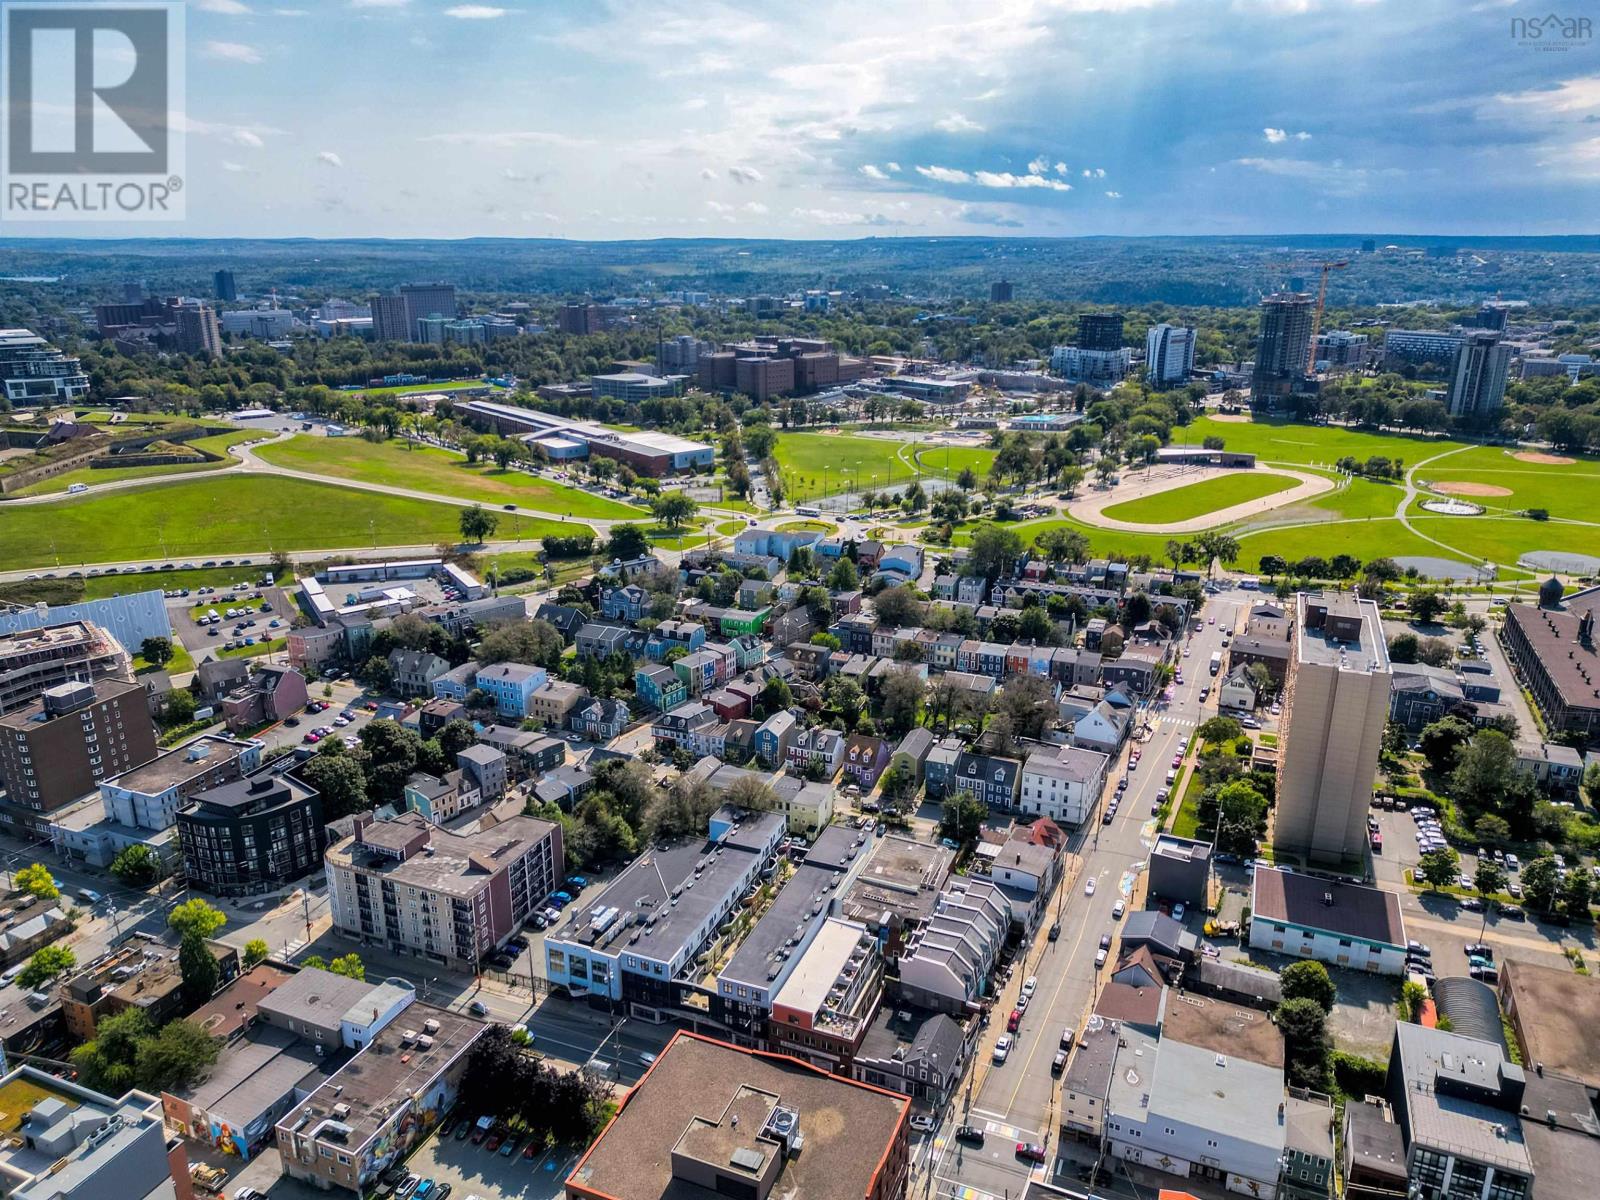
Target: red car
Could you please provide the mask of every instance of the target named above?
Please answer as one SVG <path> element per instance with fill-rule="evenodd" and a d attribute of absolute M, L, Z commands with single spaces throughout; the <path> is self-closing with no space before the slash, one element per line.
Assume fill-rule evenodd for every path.
<path fill-rule="evenodd" d="M 500 1133 L 495 1133 L 490 1136 L 485 1144 L 485 1148 L 488 1152 L 493 1153 L 499 1149 L 502 1139 Z"/>
<path fill-rule="evenodd" d="M 1010 1014 L 1007 1024 L 1007 1028 L 1008 1032 L 1017 1032 L 1019 1027 L 1022 1014 L 1019 1009 L 1013 1009 Z"/>
<path fill-rule="evenodd" d="M 1018 1157 L 1037 1164 L 1045 1163 L 1047 1156 L 1043 1146 L 1035 1143 L 1016 1143 L 1016 1153 Z"/>

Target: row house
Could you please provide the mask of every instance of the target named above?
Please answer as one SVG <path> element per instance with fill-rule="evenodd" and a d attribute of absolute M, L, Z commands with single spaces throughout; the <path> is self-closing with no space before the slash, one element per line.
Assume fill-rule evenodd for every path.
<path fill-rule="evenodd" d="M 729 721 L 747 717 L 751 711 L 751 705 L 746 697 L 724 688 L 706 694 L 703 699 L 717 714 L 720 719 Z"/>
<path fill-rule="evenodd" d="M 475 677 L 475 687 L 490 695 L 499 715 L 519 720 L 529 716 L 532 695 L 548 683 L 548 672 L 542 667 L 526 664 L 503 662 L 480 668 Z"/>
<path fill-rule="evenodd" d="M 958 660 L 960 647 L 965 639 L 958 633 L 946 632 L 937 634 L 929 649 L 929 656 L 924 660 L 929 666 L 939 670 L 958 670 Z"/>
<path fill-rule="evenodd" d="M 963 750 L 957 757 L 954 773 L 947 785 L 954 790 L 966 792 L 991 809 L 1010 809 L 1015 807 L 1020 781 L 1022 765 L 1018 760 Z"/>
<path fill-rule="evenodd" d="M 957 653 L 957 669 L 968 673 L 986 675 L 996 679 L 1002 678 L 1005 672 L 1008 648 L 997 643 L 967 639 L 962 642 Z"/>
<path fill-rule="evenodd" d="M 600 597 L 600 612 L 603 617 L 633 625 L 650 614 L 652 602 L 651 594 L 643 588 L 633 584 L 627 586 L 602 589 Z"/>
<path fill-rule="evenodd" d="M 744 701 L 748 712 L 754 712 L 759 705 L 766 681 L 750 674 L 730 682 L 722 690 Z"/>
<path fill-rule="evenodd" d="M 567 727 L 570 715 L 578 706 L 591 697 L 586 687 L 562 680 L 550 680 L 531 695 L 526 717 L 554 729 L 562 729 Z"/>
<path fill-rule="evenodd" d="M 645 656 L 653 663 L 662 663 L 668 652 L 679 647 L 690 653 L 697 651 L 705 644 L 707 637 L 705 626 L 695 622 L 676 619 L 670 619 L 661 622 L 651 631 L 645 645 Z"/>
<path fill-rule="evenodd" d="M 984 603 L 987 592 L 987 580 L 981 575 L 970 576 L 940 575 L 934 579 L 933 595 L 938 599 L 973 608 Z"/>
<path fill-rule="evenodd" d="M 822 728 L 798 731 L 789 745 L 787 757 L 789 765 L 796 770 L 803 771 L 814 765 L 820 765 L 826 777 L 831 777 L 837 770 L 845 748 L 845 738 L 838 731 Z"/>
<path fill-rule="evenodd" d="M 798 642 L 806 642 L 818 630 L 808 608 L 801 607 L 791 609 L 774 618 L 769 632 L 773 646 L 785 646 Z"/>
<path fill-rule="evenodd" d="M 859 614 L 839 619 L 830 627 L 829 632 L 840 639 L 843 648 L 856 653 L 873 653 L 874 636 L 878 625 L 877 617 Z"/>
<path fill-rule="evenodd" d="M 688 745 L 694 738 L 695 731 L 716 724 L 716 713 L 707 705 L 700 702 L 689 702 L 681 704 L 658 716 L 652 724 L 652 735 L 658 744 L 677 745 Z"/>
<path fill-rule="evenodd" d="M 774 593 L 773 585 L 767 580 L 746 579 L 739 587 L 736 599 L 737 607 L 750 613 L 770 606 Z"/>
<path fill-rule="evenodd" d="M 1159 668 L 1164 664 L 1164 656 L 1157 652 L 1146 649 L 1130 649 L 1117 658 L 1103 660 L 1101 664 L 1101 676 L 1106 685 L 1115 685 L 1141 696 L 1150 696 L 1156 688 L 1159 680 Z"/>
<path fill-rule="evenodd" d="M 671 665 L 671 669 L 684 684 L 690 697 L 699 697 L 716 688 L 722 658 L 703 649 L 678 659 Z"/>
<path fill-rule="evenodd" d="M 677 707 L 688 700 L 689 692 L 687 684 L 672 667 L 658 665 L 638 668 L 635 673 L 635 689 L 638 700 L 647 707 L 664 712 Z"/>
<path fill-rule="evenodd" d="M 760 636 L 745 634 L 732 637 L 723 644 L 731 650 L 733 657 L 733 665 L 732 669 L 734 673 L 751 670 L 766 661 L 767 653 L 767 644 Z"/>
<path fill-rule="evenodd" d="M 954 778 L 957 762 L 964 749 L 964 741 L 953 735 L 948 735 L 929 750 L 924 758 L 923 775 L 927 798 L 931 800 L 942 800 L 952 791 L 951 783 Z"/>
<path fill-rule="evenodd" d="M 785 656 L 793 663 L 798 674 L 808 680 L 817 681 L 827 676 L 830 669 L 830 659 L 833 652 L 827 646 L 808 643 L 790 643 L 785 650 Z"/>
<path fill-rule="evenodd" d="M 799 732 L 798 722 L 794 714 L 786 709 L 772 715 L 756 729 L 754 737 L 754 752 L 757 758 L 769 767 L 777 767 L 788 761 L 789 752 Z"/>
<path fill-rule="evenodd" d="M 583 610 L 570 606 L 546 602 L 540 604 L 534 613 L 534 619 L 548 623 L 560 633 L 567 644 L 571 644 L 578 632 L 588 620 Z"/>
<path fill-rule="evenodd" d="M 836 618 L 860 613 L 865 595 L 859 590 L 831 592 L 829 601 L 831 614 Z"/>
<path fill-rule="evenodd" d="M 890 748 L 881 738 L 858 734 L 849 739 L 843 757 L 844 771 L 864 792 L 870 792 L 888 765 L 891 757 Z"/>

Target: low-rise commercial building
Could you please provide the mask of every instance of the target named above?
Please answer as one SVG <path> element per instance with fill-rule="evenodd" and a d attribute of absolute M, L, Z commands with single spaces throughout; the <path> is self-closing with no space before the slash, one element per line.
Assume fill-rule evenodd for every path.
<path fill-rule="evenodd" d="M 1399 900 L 1394 893 L 1366 886 L 1257 865 L 1254 874 L 1249 944 L 1254 948 L 1319 960 L 1340 967 L 1391 975 L 1403 975 L 1407 940 Z"/>
<path fill-rule="evenodd" d="M 100 784 L 100 796 L 106 819 L 118 824 L 149 830 L 164 830 L 174 826 L 179 808 L 199 792 L 229 783 L 255 771 L 259 767 L 264 743 L 255 739 L 242 740 L 205 733 L 160 754 L 146 763 Z"/>
<path fill-rule="evenodd" d="M 566 1200 L 664 1200 L 693 1194 L 737 1196 L 752 1200 L 800 1196 L 810 1200 L 900 1200 L 905 1195 L 909 1168 L 908 1098 L 835 1075 L 781 1054 L 744 1050 L 682 1031 L 673 1038 L 638 1085 L 625 1096 L 612 1123 L 583 1155 L 566 1182 Z"/>
<path fill-rule="evenodd" d="M 471 1049 L 487 1028 L 483 1021 L 420 1003 L 412 1005 L 404 1021 L 391 1023 L 341 1069 L 279 1121 L 274 1131 L 284 1173 L 322 1190 L 343 1190 L 358 1198 L 366 1195 L 381 1174 L 429 1136 L 444 1113 L 455 1103 Z"/>

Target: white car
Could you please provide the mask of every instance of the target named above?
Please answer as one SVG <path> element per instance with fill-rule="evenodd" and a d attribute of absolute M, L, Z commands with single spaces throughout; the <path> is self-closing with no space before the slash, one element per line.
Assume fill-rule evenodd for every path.
<path fill-rule="evenodd" d="M 1115 903 L 1112 913 L 1114 919 L 1121 919 L 1125 913 L 1126 909 L 1126 905 L 1124 901 L 1120 899 Z"/>
<path fill-rule="evenodd" d="M 909 1123 L 912 1129 L 918 1132 L 927 1133 L 933 1132 L 937 1126 L 933 1117 L 925 1114 L 919 1114 L 911 1117 Z"/>
<path fill-rule="evenodd" d="M 1029 997 L 1033 995 L 1037 987 L 1037 980 L 1035 976 L 1029 976 L 1025 980 L 1022 986 L 1022 995 Z"/>
<path fill-rule="evenodd" d="M 993 1063 L 1000 1064 L 1005 1062 L 1012 1045 L 1012 1038 L 1008 1035 L 1001 1035 L 997 1041 L 992 1054 Z"/>
<path fill-rule="evenodd" d="M 1085 880 L 1084 889 L 1085 896 L 1092 896 L 1095 892 L 1096 886 L 1096 882 L 1095 878 L 1091 876 Z"/>

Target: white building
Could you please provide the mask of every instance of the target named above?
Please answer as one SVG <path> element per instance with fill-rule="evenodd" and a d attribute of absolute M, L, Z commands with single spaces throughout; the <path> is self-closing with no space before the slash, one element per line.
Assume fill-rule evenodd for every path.
<path fill-rule="evenodd" d="M 1107 755 L 1094 750 L 1063 746 L 1057 751 L 1036 751 L 1029 756 L 1023 767 L 1019 807 L 1022 812 L 1047 817 L 1061 825 L 1080 825 L 1095 809 L 1102 793 L 1110 760 Z"/>
<path fill-rule="evenodd" d="M 1127 377 L 1131 364 L 1131 350 L 1125 347 L 1104 350 L 1083 348 L 1072 346 L 1058 346 L 1053 348 L 1051 358 L 1051 369 L 1073 382 L 1080 382 L 1107 388 Z"/>
<path fill-rule="evenodd" d="M 1197 331 L 1191 327 L 1181 327 L 1160 323 L 1152 326 L 1147 332 L 1146 347 L 1146 376 L 1150 383 L 1158 387 L 1186 382 L 1193 367 Z"/>
<path fill-rule="evenodd" d="M 1258 865 L 1254 875 L 1249 943 L 1253 948 L 1318 960 L 1340 967 L 1396 976 L 1404 974 L 1407 940 L 1399 901 L 1394 892 Z"/>
<path fill-rule="evenodd" d="M 250 310 L 223 311 L 220 315 L 221 331 L 234 336 L 258 338 L 268 340 L 287 336 L 300 326 L 293 313 L 287 309 L 256 309 Z"/>

